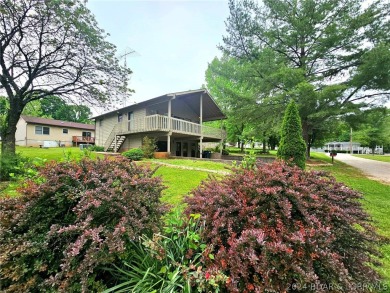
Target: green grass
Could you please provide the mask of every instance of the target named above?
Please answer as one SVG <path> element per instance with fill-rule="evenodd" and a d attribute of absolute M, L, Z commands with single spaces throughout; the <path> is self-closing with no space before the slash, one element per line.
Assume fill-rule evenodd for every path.
<path fill-rule="evenodd" d="M 181 159 L 152 159 L 151 162 L 157 162 L 178 166 L 189 167 L 203 169 L 218 171 L 228 171 L 227 166 L 228 165 L 220 162 L 206 161 L 201 160 Z"/>
<path fill-rule="evenodd" d="M 77 147 L 55 148 L 46 148 L 26 147 L 16 146 L 16 153 L 20 154 L 23 157 L 31 159 L 40 158 L 49 161 L 60 161 L 68 159 L 79 159 L 85 156 L 89 156 L 90 158 L 95 159 L 98 157 L 103 157 L 103 155 L 98 154 L 85 150 L 81 150 Z M 8 195 L 11 196 L 19 196 L 16 190 L 19 182 L 11 182 L 0 182 L 0 196 Z"/>
<path fill-rule="evenodd" d="M 310 167 L 310 169 L 329 171 L 336 179 L 338 181 L 342 182 L 352 189 L 359 191 L 363 194 L 362 204 L 366 211 L 371 215 L 374 226 L 378 229 L 378 233 L 386 237 L 390 237 L 390 219 L 389 215 L 390 207 L 390 185 L 383 184 L 377 181 L 366 178 L 360 171 L 341 162 L 335 160 L 334 164 L 330 166 Z M 390 244 L 384 244 L 379 248 L 383 255 L 382 260 L 383 266 L 379 268 L 379 271 L 383 276 L 390 287 Z M 328 162 L 331 162 L 331 158 L 322 153 L 313 153 L 312 156 L 317 159 L 322 159 Z"/>
<path fill-rule="evenodd" d="M 189 194 L 190 191 L 194 189 L 199 185 L 201 181 L 206 179 L 208 176 L 207 172 L 191 170 L 186 170 L 168 167 L 166 166 L 160 166 L 156 173 L 156 176 L 161 176 L 163 180 L 165 186 L 170 187 L 163 191 L 162 201 L 174 205 L 181 205 L 184 197 Z"/>
<path fill-rule="evenodd" d="M 222 175 L 215 174 L 203 170 L 218 171 L 229 171 L 224 167 L 228 166 L 226 164 L 208 161 L 186 160 L 177 159 L 161 160 L 145 160 L 136 163 L 141 164 L 146 164 L 153 168 L 157 166 L 159 167 L 155 174 L 157 176 L 162 176 L 163 184 L 168 188 L 163 191 L 162 201 L 174 205 L 181 205 L 185 196 L 189 194 L 194 189 L 204 180 L 208 178 L 210 173 L 213 177 L 222 178 Z M 178 167 L 189 167 L 203 169 L 202 171 L 197 170 L 183 169 Z M 173 165 L 175 166 L 159 165 L 160 162 Z"/>
<path fill-rule="evenodd" d="M 31 158 L 39 157 L 40 158 L 45 159 L 49 161 L 53 160 L 58 161 L 68 158 L 79 158 L 83 156 L 85 151 L 81 150 L 77 147 L 55 148 L 44 148 L 26 147 L 16 146 L 16 153 L 18 153 L 24 157 Z M 96 152 L 89 152 L 92 158 L 96 158 Z"/>
<path fill-rule="evenodd" d="M 261 149 L 257 148 L 253 149 L 244 149 L 244 152 L 241 152 L 241 149 L 237 147 L 230 147 L 226 150 L 229 151 L 229 154 L 235 156 L 243 156 L 251 151 L 260 152 L 262 151 L 262 147 Z M 277 152 L 276 150 L 268 150 L 269 153 L 265 154 L 259 154 L 261 153 L 256 154 L 256 156 L 261 157 L 275 157 Z"/>
<path fill-rule="evenodd" d="M 372 155 L 353 155 L 353 156 L 362 158 L 367 159 L 379 161 L 384 162 L 389 162 L 390 164 L 390 155 L 374 155 L 370 154 Z"/>

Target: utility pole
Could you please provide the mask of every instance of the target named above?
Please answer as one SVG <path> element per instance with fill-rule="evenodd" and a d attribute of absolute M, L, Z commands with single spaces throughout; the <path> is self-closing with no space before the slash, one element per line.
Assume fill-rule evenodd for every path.
<path fill-rule="evenodd" d="M 350 129 L 350 152 L 351 156 L 353 154 L 353 150 L 352 135 L 352 126 Z"/>

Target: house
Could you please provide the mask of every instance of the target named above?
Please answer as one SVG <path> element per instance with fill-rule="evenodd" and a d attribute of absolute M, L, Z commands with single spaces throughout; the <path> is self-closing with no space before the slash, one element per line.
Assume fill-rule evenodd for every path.
<path fill-rule="evenodd" d="M 95 121 L 96 135 L 96 144 L 103 146 L 106 151 L 122 152 L 129 149 L 134 148 L 141 147 L 143 137 L 147 136 L 156 139 L 159 152 L 166 152 L 171 155 L 175 156 L 192 157 L 202 157 L 202 144 L 205 142 L 216 142 L 221 143 L 226 136 L 225 130 L 218 128 L 214 128 L 203 125 L 203 122 L 225 119 L 225 116 L 212 97 L 205 89 L 172 93 L 148 100 L 113 111 L 94 117 Z"/>
<path fill-rule="evenodd" d="M 48 147 L 67 146 L 76 146 L 80 144 L 95 144 L 95 125 L 86 124 L 36 117 L 22 115 L 18 121 L 16 135 L 16 145 L 23 146 Z"/>
<path fill-rule="evenodd" d="M 373 153 L 378 154 L 383 154 L 383 146 L 377 146 L 373 149 L 369 147 L 361 147 L 361 144 L 358 142 L 347 142 L 330 142 L 325 144 L 324 150 L 325 152 L 329 152 L 330 150 L 334 150 L 343 152 L 347 152 L 351 153 L 351 146 L 352 148 L 352 153 L 363 154 L 369 154 Z"/>
<path fill-rule="evenodd" d="M 324 148 L 326 153 L 332 150 L 341 151 L 346 151 L 350 152 L 351 150 L 351 146 L 353 151 L 359 150 L 360 146 L 360 143 L 356 142 L 352 142 L 352 145 L 351 142 L 330 142 L 326 143 Z"/>

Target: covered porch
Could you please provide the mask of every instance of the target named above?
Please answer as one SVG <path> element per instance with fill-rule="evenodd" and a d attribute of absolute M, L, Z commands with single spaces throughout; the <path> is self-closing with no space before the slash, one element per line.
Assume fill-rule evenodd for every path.
<path fill-rule="evenodd" d="M 203 142 L 217 142 L 221 143 L 226 137 L 226 131 L 221 127 L 210 127 L 203 124 L 205 122 L 225 119 L 224 115 L 206 89 L 192 91 L 180 92 L 166 95 L 117 111 L 118 121 L 111 133 L 106 142 L 105 149 L 119 150 L 122 144 L 129 147 L 134 147 L 135 144 L 125 142 L 141 135 L 157 138 L 158 146 L 161 151 L 167 152 L 173 155 L 178 155 L 186 157 L 197 157 L 201 158 L 203 150 L 202 145 Z M 144 114 L 140 115 L 141 111 L 136 109 L 144 109 Z"/>

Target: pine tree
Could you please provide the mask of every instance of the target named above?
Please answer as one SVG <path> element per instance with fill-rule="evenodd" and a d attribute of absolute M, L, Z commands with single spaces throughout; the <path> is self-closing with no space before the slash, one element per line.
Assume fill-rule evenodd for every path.
<path fill-rule="evenodd" d="M 303 169 L 305 168 L 305 159 L 306 145 L 303 139 L 301 121 L 298 109 L 296 103 L 292 99 L 287 108 L 284 117 L 281 132 L 281 138 L 280 143 L 277 154 L 278 157 L 284 160 L 292 160 L 292 163 Z"/>

